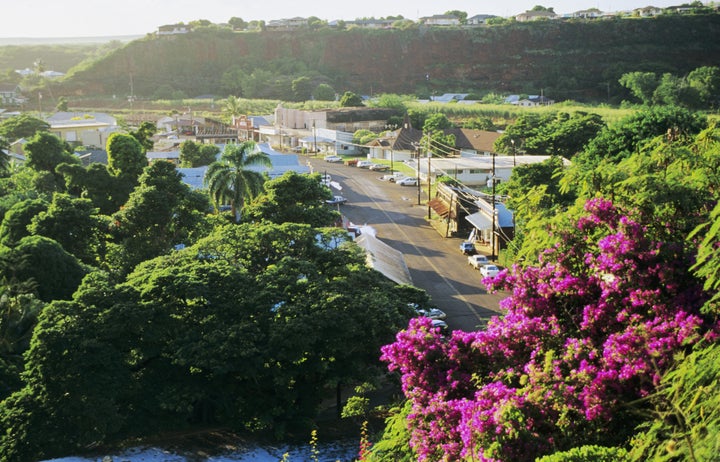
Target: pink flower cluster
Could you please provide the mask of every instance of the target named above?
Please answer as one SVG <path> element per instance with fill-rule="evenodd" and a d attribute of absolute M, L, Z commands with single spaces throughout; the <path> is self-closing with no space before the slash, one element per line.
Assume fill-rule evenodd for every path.
<path fill-rule="evenodd" d="M 532 460 L 540 454 L 563 449 L 563 440 L 578 446 L 588 434 L 599 434 L 618 418 L 620 408 L 652 392 L 680 349 L 688 347 L 706 335 L 716 335 L 719 327 L 701 316 L 699 309 L 705 299 L 701 283 L 688 271 L 692 258 L 681 243 L 684 236 L 673 236 L 668 226 L 641 225 L 642 217 L 628 217 L 607 200 L 597 199 L 587 202 L 586 213 L 571 230 L 564 230 L 562 242 L 542 255 L 539 265 L 505 271 L 489 282 L 491 288 L 512 293 L 500 304 L 507 314 L 491 319 L 486 330 L 470 333 L 455 331 L 448 340 L 433 330 L 427 318 L 412 319 L 408 329 L 398 334 L 396 342 L 383 348 L 382 359 L 389 364 L 389 370 L 400 372 L 404 394 L 413 404 L 408 424 L 411 431 L 411 445 L 420 460 Z"/>

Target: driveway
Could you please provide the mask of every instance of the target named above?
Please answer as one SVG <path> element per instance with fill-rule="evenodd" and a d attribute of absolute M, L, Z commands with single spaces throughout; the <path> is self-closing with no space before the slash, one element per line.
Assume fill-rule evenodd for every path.
<path fill-rule="evenodd" d="M 421 193 L 419 206 L 417 188 L 413 186 L 401 186 L 378 179 L 388 172 L 379 172 L 328 162 L 310 157 L 302 159 L 309 162 L 315 172 L 331 174 L 333 181 L 340 185 L 341 191 L 333 190 L 333 194 L 342 194 L 349 201 L 338 208 L 353 224 L 373 226 L 380 240 L 403 253 L 414 285 L 427 291 L 430 295 L 434 304 L 447 313 L 447 322 L 450 328 L 468 331 L 476 330 L 484 325 L 490 317 L 500 313 L 499 302 L 508 294 L 489 294 L 481 282 L 480 273 L 467 264 L 467 257 L 460 252 L 459 246 L 461 238 L 445 238 L 427 222 L 427 196 L 425 192 Z"/>

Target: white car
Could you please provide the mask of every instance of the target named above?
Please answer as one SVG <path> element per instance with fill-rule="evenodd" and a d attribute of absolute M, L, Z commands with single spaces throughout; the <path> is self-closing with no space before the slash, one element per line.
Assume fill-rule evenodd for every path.
<path fill-rule="evenodd" d="M 483 276 L 484 277 L 493 277 L 498 275 L 500 271 L 500 270 L 497 266 L 490 264 L 486 264 L 480 268 L 480 272 Z"/>
<path fill-rule="evenodd" d="M 362 160 L 357 162 L 356 166 L 360 168 L 368 168 L 375 164 L 371 161 L 366 160 Z"/>
<path fill-rule="evenodd" d="M 383 175 L 382 177 L 378 178 L 383 181 L 395 182 L 402 179 L 406 177 L 405 175 L 399 172 L 394 172 L 394 173 Z"/>
<path fill-rule="evenodd" d="M 433 308 L 423 309 L 418 308 L 414 311 L 420 316 L 423 316 L 432 319 L 446 319 L 446 313 L 441 310 L 437 308 Z"/>
<path fill-rule="evenodd" d="M 490 263 L 486 256 L 478 254 L 468 256 L 468 264 L 476 269 L 480 269 L 484 266 Z"/>
<path fill-rule="evenodd" d="M 396 184 L 403 186 L 416 186 L 417 184 L 417 178 L 413 177 L 406 177 L 404 178 L 396 181 Z"/>
<path fill-rule="evenodd" d="M 381 164 L 377 164 L 375 163 L 369 167 L 370 170 L 377 171 L 382 171 L 389 170 L 389 166 L 387 165 Z"/>
<path fill-rule="evenodd" d="M 327 162 L 336 163 L 343 162 L 343 159 L 340 157 L 336 155 L 327 155 L 329 156 L 325 156 L 324 159 Z"/>

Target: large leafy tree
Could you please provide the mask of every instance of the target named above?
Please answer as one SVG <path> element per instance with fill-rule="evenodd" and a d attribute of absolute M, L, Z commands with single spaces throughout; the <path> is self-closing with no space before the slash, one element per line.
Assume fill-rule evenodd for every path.
<path fill-rule="evenodd" d="M 5 120 L 0 124 L 0 136 L 10 141 L 14 141 L 23 138 L 29 139 L 33 137 L 39 132 L 47 132 L 51 126 L 46 122 L 32 116 L 28 113 L 24 113 Z"/>
<path fill-rule="evenodd" d="M 339 214 L 325 204 L 325 200 L 330 199 L 332 195 L 326 186 L 322 185 L 318 174 L 312 175 L 298 174 L 294 172 L 286 172 L 283 176 L 267 181 L 264 186 L 264 192 L 247 206 L 243 215 L 253 221 L 265 220 L 279 224 L 287 222 L 300 223 L 305 223 L 315 227 L 330 226 L 338 220 Z"/>
<path fill-rule="evenodd" d="M 134 186 L 134 181 L 128 178 L 112 175 L 105 164 L 93 163 L 86 167 L 81 165 L 61 164 L 55 170 L 64 177 L 67 191 L 74 196 L 90 199 L 103 215 L 110 215 L 117 211 L 127 200 L 130 193 Z"/>
<path fill-rule="evenodd" d="M 106 147 L 108 154 L 108 163 L 110 172 L 117 176 L 125 177 L 135 182 L 148 164 L 145 154 L 145 149 L 138 139 L 132 135 L 120 133 L 114 133 L 109 136 Z"/>
<path fill-rule="evenodd" d="M 349 91 L 346 91 L 340 99 L 339 103 L 341 107 L 360 107 L 364 106 L 362 99 L 359 95 Z"/>
<path fill-rule="evenodd" d="M 157 162 L 149 166 L 140 178 L 140 183 L 131 194 L 126 204 L 112 216 L 112 224 L 110 228 L 114 243 L 109 246 L 108 261 L 112 271 L 125 274 L 139 263 L 167 252 L 177 246 L 186 242 L 202 221 L 205 213 L 210 209 L 210 205 L 204 195 L 191 191 L 189 187 L 182 182 L 180 174 L 172 163 L 166 162 Z"/>
<path fill-rule="evenodd" d="M 2 276 L 7 279 L 14 279 L 20 282 L 31 281 L 35 283 L 35 292 L 42 301 L 50 301 L 58 299 L 69 299 L 89 269 L 76 258 L 64 250 L 60 244 L 53 240 L 42 236 L 28 236 L 21 239 L 14 248 L 2 250 L 2 257 L 12 264 L 0 269 L 3 273 Z"/>
<path fill-rule="evenodd" d="M 190 167 L 190 168 L 208 165 L 215 161 L 220 150 L 220 149 L 217 145 L 211 144 L 198 143 L 191 140 L 187 140 L 180 144 L 180 159 L 182 167 Z"/>
<path fill-rule="evenodd" d="M 216 208 L 226 204 L 230 205 L 232 214 L 236 221 L 240 220 L 242 210 L 246 200 L 251 199 L 261 193 L 264 180 L 263 175 L 256 170 L 251 169 L 255 167 L 272 167 L 271 162 L 267 154 L 257 150 L 254 142 L 249 141 L 239 144 L 227 145 L 219 161 L 212 163 L 208 168 L 204 180 Z"/>
<path fill-rule="evenodd" d="M 179 430 L 195 424 L 254 429 L 270 428 L 279 434 L 314 417 L 327 388 L 364 379 L 378 367 L 379 349 L 408 318 L 404 301 L 397 298 L 390 282 L 366 266 L 364 255 L 340 230 L 321 233 L 309 226 L 296 224 L 252 224 L 226 225 L 191 248 L 144 262 L 119 285 L 102 273 L 89 274 L 70 301 L 52 303 L 42 314 L 27 356 L 27 386 L 0 404 L 0 454 L 12 460 L 35 460 L 66 455 L 95 442 L 109 442 L 162 430 Z"/>
<path fill-rule="evenodd" d="M 34 216 L 28 229 L 32 234 L 44 236 L 56 241 L 68 252 L 83 262 L 88 264 L 97 266 L 99 257 L 103 255 L 102 244 L 105 238 L 103 230 L 107 228 L 107 221 L 98 215 L 98 211 L 89 199 L 75 198 L 67 194 L 56 193 L 46 210 L 42 210 Z"/>
<path fill-rule="evenodd" d="M 151 122 L 146 121 L 141 123 L 139 127 L 135 130 L 129 132 L 130 135 L 137 139 L 145 151 L 152 150 L 154 145 L 152 138 L 157 131 L 157 126 Z"/>
<path fill-rule="evenodd" d="M 29 168 L 37 172 L 45 172 L 54 174 L 56 167 L 62 163 L 75 164 L 80 164 L 80 159 L 70 153 L 69 145 L 61 140 L 56 136 L 47 132 L 39 132 L 26 143 L 24 148 L 27 160 L 25 165 Z"/>
<path fill-rule="evenodd" d="M 659 80 L 657 76 L 654 72 L 643 72 L 637 71 L 623 74 L 618 82 L 625 87 L 638 99 L 644 104 L 649 105 L 653 102 L 653 95 L 659 84 Z"/>
<path fill-rule="evenodd" d="M 31 224 L 34 217 L 48 208 L 48 203 L 41 199 L 27 199 L 17 202 L 6 212 L 0 225 L 0 244 L 11 247 L 17 244 L 22 238 L 31 234 L 28 228 Z"/>

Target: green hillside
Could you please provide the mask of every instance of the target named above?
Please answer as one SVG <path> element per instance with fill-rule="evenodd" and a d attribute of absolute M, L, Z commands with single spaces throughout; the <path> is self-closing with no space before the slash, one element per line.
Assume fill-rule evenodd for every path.
<path fill-rule="evenodd" d="M 683 75 L 696 67 L 720 63 L 720 14 L 682 16 L 668 15 L 650 19 L 619 19 L 587 21 L 548 21 L 462 29 L 416 28 L 405 30 L 342 30 L 233 32 L 228 29 L 204 28 L 188 34 L 159 37 L 150 36 L 132 42 L 103 58 L 74 69 L 65 84 L 67 95 L 133 95 L 144 98 L 179 92 L 189 97 L 204 94 L 290 100 L 310 99 L 311 90 L 321 83 L 328 84 L 341 93 L 347 89 L 364 95 L 387 92 L 425 95 L 450 91 L 480 93 L 490 91 L 538 94 L 542 92 L 552 98 L 585 101 L 618 101 L 627 95 L 617 82 L 622 73 L 639 70 Z M 301 86 L 292 82 L 304 77 Z"/>

